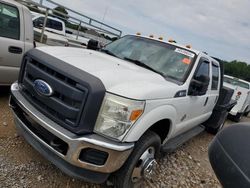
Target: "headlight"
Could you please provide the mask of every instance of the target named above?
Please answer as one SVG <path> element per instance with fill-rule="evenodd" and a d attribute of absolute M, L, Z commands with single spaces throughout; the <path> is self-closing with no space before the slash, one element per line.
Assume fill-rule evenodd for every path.
<path fill-rule="evenodd" d="M 135 122 L 142 114 L 144 109 L 145 103 L 145 101 L 140 101 L 128 99 L 111 94 L 107 93 L 104 99 L 104 101 L 100 110 L 98 118 L 96 122 L 95 128 L 95 132 L 100 133 L 113 138 L 118 139 L 122 137 L 126 132 Z"/>

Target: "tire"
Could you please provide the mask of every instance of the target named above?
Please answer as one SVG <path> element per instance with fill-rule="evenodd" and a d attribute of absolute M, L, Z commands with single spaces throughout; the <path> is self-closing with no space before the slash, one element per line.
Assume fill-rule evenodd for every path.
<path fill-rule="evenodd" d="M 160 150 L 161 140 L 160 138 L 156 133 L 149 131 L 142 136 L 136 144 L 131 154 L 127 160 L 121 168 L 116 172 L 112 175 L 111 179 L 115 188 L 131 188 L 139 186 L 143 181 L 143 176 L 140 180 L 134 177 L 140 177 L 134 175 L 139 173 L 137 172 L 142 172 L 143 170 L 139 171 L 140 167 L 141 166 L 147 166 L 152 159 L 151 158 L 147 160 L 149 162 L 146 162 L 141 158 L 145 156 L 145 152 L 148 155 L 153 154 L 153 150 L 155 151 L 154 153 L 154 163 L 152 163 L 152 167 L 156 165 L 155 161 L 155 157 L 157 157 L 159 153 Z M 150 150 L 152 153 L 150 154 Z"/>
<path fill-rule="evenodd" d="M 237 113 L 236 116 L 234 116 L 233 120 L 236 122 L 240 122 L 241 118 L 242 120 L 243 113 Z"/>

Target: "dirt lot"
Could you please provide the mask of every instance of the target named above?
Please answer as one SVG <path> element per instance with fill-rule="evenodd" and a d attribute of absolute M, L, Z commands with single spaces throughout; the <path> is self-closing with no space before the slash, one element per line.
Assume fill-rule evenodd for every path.
<path fill-rule="evenodd" d="M 0 88 L 0 187 L 104 187 L 104 185 L 99 185 L 89 184 L 69 177 L 63 173 L 45 159 L 19 136 L 16 133 L 13 122 L 12 115 L 8 106 L 8 92 L 9 88 Z M 156 179 L 146 182 L 144 187 L 201 187 L 208 188 L 221 187 L 210 166 L 207 155 L 208 146 L 213 137 L 213 136 L 205 132 L 191 140 L 178 149 L 177 151 L 162 158 L 158 163 L 159 166 L 157 172 Z M 250 118 L 244 118 L 243 121 L 250 122 Z M 227 126 L 233 122 L 227 121 Z"/>

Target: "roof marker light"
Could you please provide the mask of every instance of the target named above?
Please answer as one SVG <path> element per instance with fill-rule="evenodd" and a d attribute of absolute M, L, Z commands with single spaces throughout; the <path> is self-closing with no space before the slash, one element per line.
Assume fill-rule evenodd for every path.
<path fill-rule="evenodd" d="M 191 45 L 185 45 L 187 46 L 185 47 L 190 49 L 191 47 Z"/>
<path fill-rule="evenodd" d="M 137 32 L 136 35 L 140 36 L 142 34 L 139 32 Z"/>
<path fill-rule="evenodd" d="M 177 43 L 175 40 L 170 38 L 168 41 L 168 42 L 173 43 Z"/>
<path fill-rule="evenodd" d="M 163 37 L 159 37 L 158 39 L 161 40 L 163 40 Z"/>
<path fill-rule="evenodd" d="M 154 38 L 154 36 L 152 34 L 148 37 L 153 38 Z"/>

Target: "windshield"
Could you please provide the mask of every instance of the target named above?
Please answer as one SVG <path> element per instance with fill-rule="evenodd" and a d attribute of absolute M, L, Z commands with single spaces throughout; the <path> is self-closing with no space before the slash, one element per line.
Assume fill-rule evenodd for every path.
<path fill-rule="evenodd" d="M 173 79 L 179 81 L 183 82 L 190 67 L 194 59 L 195 55 L 193 52 L 177 47 L 173 45 L 154 40 L 149 39 L 135 36 L 126 36 L 122 38 L 111 43 L 106 46 L 106 47 L 102 49 L 110 54 L 122 59 L 129 60 L 132 62 L 139 62 L 147 66 L 164 76 L 164 77 Z M 139 63 L 135 64 L 140 65 Z"/>
<path fill-rule="evenodd" d="M 250 89 L 249 86 L 250 85 L 246 83 L 241 81 L 236 78 L 232 78 L 224 77 L 224 82 L 228 83 L 232 85 L 238 86 L 248 89 Z"/>

